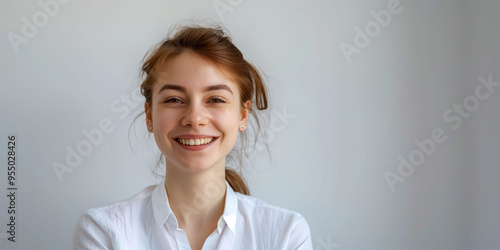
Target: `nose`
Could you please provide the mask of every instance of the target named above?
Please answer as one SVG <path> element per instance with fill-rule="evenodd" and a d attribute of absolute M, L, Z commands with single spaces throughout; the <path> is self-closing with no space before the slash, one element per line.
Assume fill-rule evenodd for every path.
<path fill-rule="evenodd" d="M 207 111 L 205 107 L 200 103 L 196 101 L 191 101 L 193 102 L 189 102 L 188 107 L 187 107 L 181 122 L 183 126 L 190 126 L 194 128 L 205 126 L 208 122 Z"/>

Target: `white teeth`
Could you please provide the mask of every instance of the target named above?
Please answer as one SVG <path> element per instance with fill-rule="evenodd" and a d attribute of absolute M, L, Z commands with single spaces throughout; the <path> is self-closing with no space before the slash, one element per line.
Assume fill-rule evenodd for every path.
<path fill-rule="evenodd" d="M 192 145 L 190 146 L 197 145 L 207 144 L 209 143 L 214 139 L 212 138 L 203 138 L 201 139 L 177 139 L 181 144 L 186 145 Z"/>

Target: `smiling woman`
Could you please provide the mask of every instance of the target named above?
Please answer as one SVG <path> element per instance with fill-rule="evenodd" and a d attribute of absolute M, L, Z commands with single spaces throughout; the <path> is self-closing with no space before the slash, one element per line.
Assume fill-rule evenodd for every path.
<path fill-rule="evenodd" d="M 245 181 L 237 172 L 226 167 L 226 158 L 234 150 L 237 139 L 241 137 L 242 145 L 246 145 L 246 129 L 252 114 L 259 129 L 258 110 L 268 109 L 267 91 L 261 76 L 254 66 L 246 61 L 242 54 L 220 27 L 180 26 L 173 37 L 168 37 L 147 55 L 142 68 L 144 79 L 140 89 L 145 98 L 144 111 L 147 129 L 154 137 L 156 144 L 164 157 L 165 176 L 159 184 L 147 187 L 131 198 L 106 206 L 89 209 L 78 220 L 73 237 L 73 249 L 312 249 L 309 225 L 301 214 L 269 204 L 251 196 Z"/>

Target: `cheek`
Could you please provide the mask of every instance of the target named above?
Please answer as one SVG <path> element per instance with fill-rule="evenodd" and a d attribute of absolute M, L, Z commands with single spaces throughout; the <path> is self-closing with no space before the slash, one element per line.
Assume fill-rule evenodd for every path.
<path fill-rule="evenodd" d="M 163 129 L 167 129 L 175 126 L 176 123 L 179 122 L 180 116 L 175 112 L 161 112 L 161 111 L 154 114 L 153 118 L 154 124 L 158 127 Z"/>
<path fill-rule="evenodd" d="M 230 131 L 234 130 L 237 131 L 238 129 L 238 125 L 239 117 L 237 113 L 233 111 L 229 110 L 228 111 L 222 112 L 214 112 L 212 118 L 213 116 L 213 122 L 217 124 L 220 127 L 225 129 L 223 130 Z"/>

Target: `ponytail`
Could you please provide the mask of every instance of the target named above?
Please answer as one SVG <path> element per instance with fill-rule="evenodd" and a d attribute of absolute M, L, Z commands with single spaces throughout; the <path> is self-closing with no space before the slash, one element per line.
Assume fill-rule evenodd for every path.
<path fill-rule="evenodd" d="M 231 187 L 235 192 L 238 192 L 246 195 L 250 195 L 250 193 L 245 181 L 237 172 L 231 169 L 225 168 L 225 178 Z"/>

